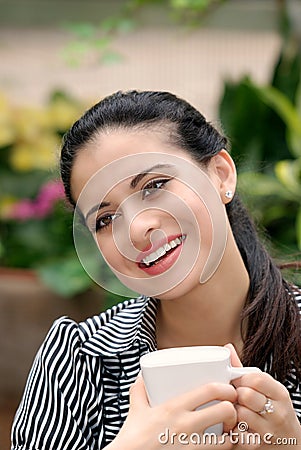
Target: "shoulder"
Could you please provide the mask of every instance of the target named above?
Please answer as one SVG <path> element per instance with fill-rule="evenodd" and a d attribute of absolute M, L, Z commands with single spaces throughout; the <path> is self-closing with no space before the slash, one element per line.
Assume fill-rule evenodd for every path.
<path fill-rule="evenodd" d="M 83 343 L 87 342 L 92 337 L 100 330 L 104 328 L 112 328 L 116 325 L 120 326 L 124 325 L 129 326 L 133 325 L 141 316 L 144 310 L 148 298 L 144 296 L 133 299 L 128 299 L 113 306 L 98 315 L 93 316 L 78 324 L 80 336 Z"/>
<path fill-rule="evenodd" d="M 54 373 L 63 374 L 66 369 L 66 365 L 71 366 L 73 365 L 72 361 L 78 357 L 81 344 L 78 329 L 78 323 L 67 317 L 61 317 L 53 323 L 45 338 L 36 355 L 31 371 L 31 376 L 39 376 L 36 374 L 41 374 L 49 372 L 53 375 Z"/>
<path fill-rule="evenodd" d="M 105 349 L 113 354 L 114 347 L 118 352 L 122 344 L 115 341 L 112 325 L 117 330 L 132 330 L 131 323 L 137 321 L 143 310 L 146 298 L 129 299 L 118 304 L 98 315 L 79 323 L 67 317 L 61 317 L 54 322 L 42 344 L 36 356 L 27 381 L 24 394 L 14 420 L 12 431 L 12 448 L 52 448 L 85 449 L 100 448 L 97 442 L 102 440 L 103 432 L 104 383 L 105 381 L 112 395 L 113 377 L 100 379 L 103 373 L 103 365 L 106 361 L 99 357 L 103 355 Z M 115 366 L 110 357 L 109 370 L 113 370 Z M 116 398 L 120 398 L 118 384 Z"/>
<path fill-rule="evenodd" d="M 97 351 L 98 355 L 101 346 L 110 348 L 110 341 L 119 340 L 126 344 L 127 341 L 132 339 L 141 320 L 148 298 L 143 296 L 133 299 L 128 299 L 115 305 L 101 313 L 78 323 L 66 316 L 59 318 L 54 322 L 46 336 L 37 356 L 47 362 L 53 364 L 65 354 L 71 357 L 75 357 L 97 344 Z"/>
<path fill-rule="evenodd" d="M 144 296 L 133 299 L 129 299 L 122 302 L 105 311 L 86 320 L 78 325 L 82 348 L 81 349 L 83 353 L 92 356 L 113 356 L 131 346 L 136 336 L 138 336 L 149 298 Z"/>

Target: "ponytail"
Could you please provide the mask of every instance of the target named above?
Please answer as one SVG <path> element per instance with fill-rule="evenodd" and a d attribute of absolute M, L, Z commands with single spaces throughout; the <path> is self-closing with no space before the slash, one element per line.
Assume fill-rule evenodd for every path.
<path fill-rule="evenodd" d="M 245 324 L 245 330 L 242 360 L 244 365 L 249 366 L 255 365 L 263 370 L 267 370 L 281 382 L 285 381 L 287 375 L 294 367 L 300 372 L 301 360 L 301 347 L 300 316 L 298 307 L 294 297 L 294 288 L 283 279 L 281 272 L 265 249 L 260 241 L 255 226 L 246 209 L 236 194 L 233 199 L 226 207 L 228 216 L 235 239 L 250 277 L 250 287 L 248 297 L 242 313 L 242 324 Z M 270 367 L 265 367 L 266 361 L 269 361 Z"/>

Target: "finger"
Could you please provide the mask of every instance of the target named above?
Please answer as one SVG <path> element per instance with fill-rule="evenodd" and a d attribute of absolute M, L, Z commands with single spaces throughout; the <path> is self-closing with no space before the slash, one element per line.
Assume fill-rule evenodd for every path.
<path fill-rule="evenodd" d="M 240 387 L 248 387 L 264 395 L 268 398 L 281 401 L 286 401 L 290 400 L 289 394 L 287 390 L 283 385 L 268 374 L 264 372 L 259 373 L 251 373 L 244 375 L 240 378 Z"/>
<path fill-rule="evenodd" d="M 227 401 L 222 401 L 209 406 L 207 406 L 200 410 L 193 412 L 194 419 L 191 423 L 194 429 L 198 424 L 202 424 L 202 432 L 204 432 L 207 428 L 219 423 L 223 423 L 226 429 L 232 429 L 236 425 L 237 421 L 237 414 L 236 410 L 234 406 L 231 402 Z"/>
<path fill-rule="evenodd" d="M 176 404 L 189 411 L 192 411 L 201 406 L 213 400 L 228 401 L 232 403 L 236 402 L 237 398 L 237 394 L 235 388 L 229 384 L 223 383 L 210 383 L 201 386 L 193 390 L 179 396 L 178 396 L 172 400 L 176 402 Z"/>
<path fill-rule="evenodd" d="M 241 367 L 243 366 L 241 362 L 234 346 L 232 346 L 234 345 L 230 343 L 223 346 L 229 349 L 231 353 L 230 352 L 231 365 L 234 367 Z M 231 382 L 233 386 L 238 387 L 240 384 L 240 377 Z"/>
<path fill-rule="evenodd" d="M 129 391 L 130 397 L 130 405 L 132 409 L 137 409 L 144 408 L 149 405 L 149 403 L 144 383 L 144 381 L 141 375 L 139 374 L 136 380 L 131 386 Z"/>
<path fill-rule="evenodd" d="M 242 367 L 242 364 L 234 346 L 232 346 L 234 345 L 230 343 L 223 346 L 229 349 L 231 353 L 230 357 L 231 359 L 231 365 L 234 367 Z"/>
<path fill-rule="evenodd" d="M 236 391 L 237 391 L 238 398 L 237 399 L 237 403 L 250 409 L 257 413 L 262 410 L 267 399 L 265 395 L 251 388 L 247 387 L 238 387 Z"/>
<path fill-rule="evenodd" d="M 238 422 L 241 423 L 246 423 L 248 427 L 249 430 L 254 430 L 262 436 L 270 430 L 267 427 L 267 423 L 264 419 L 265 416 L 262 416 L 246 407 L 241 405 L 236 405 L 237 417 Z"/>

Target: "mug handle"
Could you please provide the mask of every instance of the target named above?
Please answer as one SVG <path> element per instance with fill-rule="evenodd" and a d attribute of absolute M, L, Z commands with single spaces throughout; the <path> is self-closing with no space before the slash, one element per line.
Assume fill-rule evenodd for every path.
<path fill-rule="evenodd" d="M 251 373 L 260 373 L 261 371 L 259 368 L 255 367 L 231 367 L 230 370 L 230 381 L 231 381 L 240 377 L 246 374 Z"/>

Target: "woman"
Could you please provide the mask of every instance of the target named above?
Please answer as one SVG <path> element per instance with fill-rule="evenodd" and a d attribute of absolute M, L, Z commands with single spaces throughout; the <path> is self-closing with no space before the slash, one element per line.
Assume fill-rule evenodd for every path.
<path fill-rule="evenodd" d="M 167 92 L 132 92 L 119 92 L 104 99 L 84 114 L 65 135 L 61 156 L 61 173 L 67 197 L 90 229 L 105 259 L 120 281 L 144 295 L 126 301 L 99 315 L 78 324 L 65 317 L 55 322 L 36 358 L 14 423 L 12 435 L 12 449 L 136 449 L 151 450 L 161 448 L 158 436 L 167 429 L 177 433 L 201 433 L 214 423 L 223 422 L 225 432 L 238 430 L 240 422 L 247 422 L 250 433 L 270 434 L 278 449 L 290 448 L 283 439 L 294 438 L 301 444 L 301 377 L 300 291 L 285 280 L 259 241 L 254 226 L 235 192 L 236 178 L 235 165 L 226 149 L 227 141 L 202 115 L 186 102 Z M 204 386 L 154 408 L 149 406 L 139 370 L 139 358 L 147 352 L 170 347 L 198 345 L 229 345 L 233 363 L 259 367 L 263 372 L 244 375 L 233 386 L 215 383 Z M 228 438 L 222 449 L 244 447 L 242 442 L 235 444 Z M 195 408 L 212 400 L 220 401 L 199 411 Z M 168 442 L 164 448 L 182 448 L 182 444 Z M 269 448 L 270 443 L 261 440 L 261 448 Z M 191 442 L 185 448 L 196 448 Z"/>

